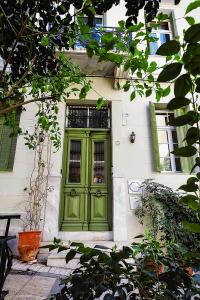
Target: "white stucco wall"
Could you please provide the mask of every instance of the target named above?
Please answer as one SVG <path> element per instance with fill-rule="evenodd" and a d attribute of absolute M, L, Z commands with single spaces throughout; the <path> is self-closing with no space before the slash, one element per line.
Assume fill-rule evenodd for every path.
<path fill-rule="evenodd" d="M 124 240 L 131 239 L 136 235 L 142 231 L 142 229 L 134 215 L 134 211 L 130 209 L 128 189 L 128 180 L 132 179 L 142 181 L 148 178 L 152 178 L 159 182 L 176 189 L 186 181 L 187 174 L 175 173 L 158 173 L 153 171 L 153 156 L 149 112 L 149 101 L 154 101 L 154 97 L 140 99 L 130 102 L 128 93 L 114 89 L 114 83 L 112 79 L 97 78 L 93 79 L 93 91 L 90 92 L 87 100 L 95 102 L 99 96 L 94 90 L 98 92 L 99 94 L 108 99 L 111 105 L 112 117 L 111 129 L 112 147 L 112 156 L 113 220 L 113 232 L 103 233 L 67 233 L 59 232 L 58 223 L 60 196 L 60 188 L 63 147 L 57 152 L 52 154 L 51 166 L 51 172 L 49 180 L 49 184 L 52 188 L 48 195 L 48 199 L 46 211 L 46 222 L 44 228 L 44 240 L 48 241 L 53 239 L 54 236 L 59 236 L 64 239 L 105 239 Z M 27 195 L 24 190 L 27 186 L 33 166 L 33 158 L 34 152 L 28 149 L 24 144 L 23 137 L 19 137 L 17 143 L 14 167 L 12 172 L 0 172 L 0 212 L 24 212 L 24 205 Z M 181 36 L 182 29 L 186 27 L 186 23 L 183 18 L 186 6 L 190 1 L 182 0 L 180 5 L 176 8 L 172 6 L 169 0 L 162 4 L 162 9 L 174 9 L 174 15 L 176 20 L 176 24 L 177 35 Z M 20 124 L 22 128 L 33 129 L 36 104 L 26 105 L 26 112 L 22 112 Z M 123 6 L 114 8 L 106 14 L 106 26 L 117 26 L 118 20 L 124 18 L 125 10 Z M 62 146 L 65 120 L 65 103 L 60 104 L 59 119 L 60 125 L 62 132 Z M 11 223 L 11 231 L 16 232 L 24 226 L 21 221 Z M 129 137 L 133 130 L 136 134 L 136 140 L 134 144 L 130 144 Z M 151 60 L 155 59 L 160 63 L 163 59 L 154 56 Z M 170 100 L 173 95 L 165 98 L 166 102 Z M 195 12 L 194 16 L 198 17 L 200 10 Z M 75 99 L 70 99 L 71 104 L 77 101 Z M 141 12 L 141 21 L 143 21 L 143 15 Z"/>

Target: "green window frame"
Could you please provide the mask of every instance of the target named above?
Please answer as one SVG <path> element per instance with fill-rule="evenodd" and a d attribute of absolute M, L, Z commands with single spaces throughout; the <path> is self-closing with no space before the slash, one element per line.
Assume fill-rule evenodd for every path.
<path fill-rule="evenodd" d="M 150 102 L 150 118 L 151 122 L 152 138 L 153 147 L 154 167 L 154 171 L 158 172 L 162 172 L 162 170 L 160 160 L 159 145 L 158 138 L 158 134 L 156 118 L 156 111 L 159 110 L 166 110 L 166 104 L 160 103 L 156 103 Z M 191 157 L 181 157 L 181 165 L 182 173 L 190 173 L 191 170 L 193 165 L 193 158 Z M 184 140 L 186 133 L 188 129 L 188 126 L 182 126 L 180 127 L 176 127 L 176 129 L 178 140 L 178 146 L 181 147 L 185 146 L 187 144 L 182 140 Z M 182 115 L 185 112 L 181 109 L 177 110 L 175 110 L 174 113 L 175 117 Z M 168 171 L 171 172 L 175 172 L 173 171 Z"/>
<path fill-rule="evenodd" d="M 0 171 L 11 171 L 13 170 L 15 154 L 16 150 L 17 137 L 15 136 L 10 136 L 12 129 L 7 125 L 5 125 L 5 118 L 4 116 L 0 116 Z M 16 123 L 19 124 L 20 114 L 21 113 L 17 113 L 16 116 Z"/>
<path fill-rule="evenodd" d="M 157 38 L 157 40 L 153 42 L 149 42 L 148 44 L 149 50 L 151 55 L 156 55 L 156 52 L 159 47 L 167 41 L 172 39 L 174 35 L 173 32 L 173 25 L 171 16 L 169 15 L 168 19 L 162 21 L 160 25 L 160 29 L 159 27 L 155 29 L 155 28 L 152 29 L 151 34 L 152 37 Z M 155 19 L 149 24 L 151 25 L 159 23 L 160 22 L 156 19 Z M 166 25 L 166 29 L 165 27 Z"/>

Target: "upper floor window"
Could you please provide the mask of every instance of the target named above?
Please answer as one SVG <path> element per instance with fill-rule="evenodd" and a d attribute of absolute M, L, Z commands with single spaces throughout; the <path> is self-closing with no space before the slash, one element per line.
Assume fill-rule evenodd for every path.
<path fill-rule="evenodd" d="M 182 170 L 180 157 L 175 157 L 171 152 L 175 150 L 178 146 L 178 140 L 176 128 L 168 124 L 170 120 L 170 119 L 174 118 L 174 113 L 165 111 L 161 111 L 157 110 L 156 113 L 157 132 L 158 138 L 158 145 L 159 149 L 160 163 L 161 171 L 166 171 L 181 172 Z"/>
<path fill-rule="evenodd" d="M 96 107 L 76 106 L 67 106 L 67 116 L 66 127 L 71 128 L 100 128 L 105 129 L 110 128 L 110 112 L 109 108 L 105 108 L 97 109 Z"/>
<path fill-rule="evenodd" d="M 159 47 L 163 44 L 169 40 L 171 40 L 173 36 L 172 31 L 172 27 L 170 19 L 168 19 L 164 21 L 160 23 L 159 24 L 157 20 L 151 22 L 151 25 L 155 25 L 155 28 L 152 29 L 151 35 L 154 39 L 155 37 L 155 41 L 150 42 L 149 45 L 150 50 L 150 54 L 155 55 Z"/>
<path fill-rule="evenodd" d="M 193 164 L 193 157 L 177 157 L 172 153 L 177 147 L 181 147 L 185 145 L 184 139 L 186 135 L 188 128 L 187 126 L 176 127 L 169 125 L 170 120 L 183 114 L 185 114 L 185 108 L 172 111 L 168 111 L 166 108 L 166 104 L 162 103 L 150 103 L 150 112 L 152 135 L 152 141 L 154 161 L 154 170 L 158 172 L 179 172 L 188 173 L 191 171 Z"/>

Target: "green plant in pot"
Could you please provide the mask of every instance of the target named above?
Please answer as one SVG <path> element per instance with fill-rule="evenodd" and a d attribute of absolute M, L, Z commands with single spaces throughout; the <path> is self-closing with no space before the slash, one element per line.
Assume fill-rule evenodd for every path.
<path fill-rule="evenodd" d="M 44 133 L 41 129 L 36 127 L 35 130 L 36 144 L 34 150 L 35 151 L 34 158 L 34 165 L 30 180 L 28 191 L 28 198 L 25 207 L 24 231 L 20 232 L 19 231 L 18 249 L 21 261 L 31 261 L 35 259 L 39 249 L 40 245 L 42 231 L 41 230 L 43 225 L 45 210 L 47 196 L 48 190 L 48 179 L 50 168 L 51 144 L 50 138 L 48 133 Z"/>
<path fill-rule="evenodd" d="M 137 260 L 138 262 L 138 266 L 141 270 L 143 269 L 147 270 L 152 271 L 158 275 L 160 275 L 164 270 L 163 258 L 164 256 L 163 250 L 163 246 L 160 242 L 155 239 L 154 238 L 150 232 L 146 232 L 145 236 L 138 236 L 134 238 L 142 238 L 142 242 L 141 243 L 137 242 L 133 242 L 131 246 L 133 250 L 133 257 L 137 257 L 138 254 L 139 256 Z"/>
<path fill-rule="evenodd" d="M 195 222 L 197 219 L 195 212 L 189 209 L 185 204 L 180 201 L 181 197 L 179 193 L 175 192 L 170 188 L 164 185 L 160 184 L 148 179 L 143 182 L 142 186 L 143 190 L 139 207 L 135 210 L 135 214 L 138 218 L 141 224 L 145 224 L 152 233 L 155 238 L 159 238 L 166 246 L 166 241 L 171 240 L 178 244 L 189 251 L 199 251 L 199 243 L 195 242 L 199 239 L 200 235 L 187 231 L 182 225 L 181 221 L 185 219 L 191 222 Z"/>
<path fill-rule="evenodd" d="M 192 281 L 179 263 L 182 259 L 180 250 L 180 260 L 176 260 L 175 252 L 169 252 L 164 251 L 163 246 L 160 242 L 155 240 L 149 232 L 145 237 L 140 236 L 141 242 L 135 242 L 129 247 L 122 247 L 120 250 L 115 247 L 109 249 L 105 247 L 97 246 L 93 248 L 85 246 L 81 243 L 72 243 L 70 247 L 64 247 L 62 242 L 55 239 L 54 244 L 47 246 L 51 250 L 57 248 L 59 252 L 63 250 L 68 250 L 65 258 L 67 263 L 78 255 L 80 261 L 76 269 L 72 271 L 69 275 L 61 279 L 62 288 L 60 293 L 56 295 L 52 295 L 51 299 L 64 300 L 72 299 L 76 300 L 95 299 L 115 300 L 113 299 L 124 300 L 128 299 L 143 300 L 148 300 L 153 299 L 158 300 L 165 299 L 169 300 L 176 299 L 190 299 L 187 295 L 193 296 L 199 294 L 199 290 L 194 286 Z M 155 268 L 150 267 L 145 263 L 151 259 L 157 266 L 162 263 L 165 268 L 162 267 L 162 273 Z M 171 248 L 173 248 L 173 242 L 171 242 Z"/>

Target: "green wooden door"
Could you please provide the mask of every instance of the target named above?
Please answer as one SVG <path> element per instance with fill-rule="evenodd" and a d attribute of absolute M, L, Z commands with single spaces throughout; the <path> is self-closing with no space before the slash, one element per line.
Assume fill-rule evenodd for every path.
<path fill-rule="evenodd" d="M 111 200 L 110 189 L 111 184 L 110 179 L 110 136 L 107 130 L 96 131 L 92 130 L 72 130 L 66 130 L 64 151 L 63 168 L 62 193 L 61 209 L 60 213 L 61 217 L 61 230 L 68 231 L 105 231 L 110 230 Z"/>

